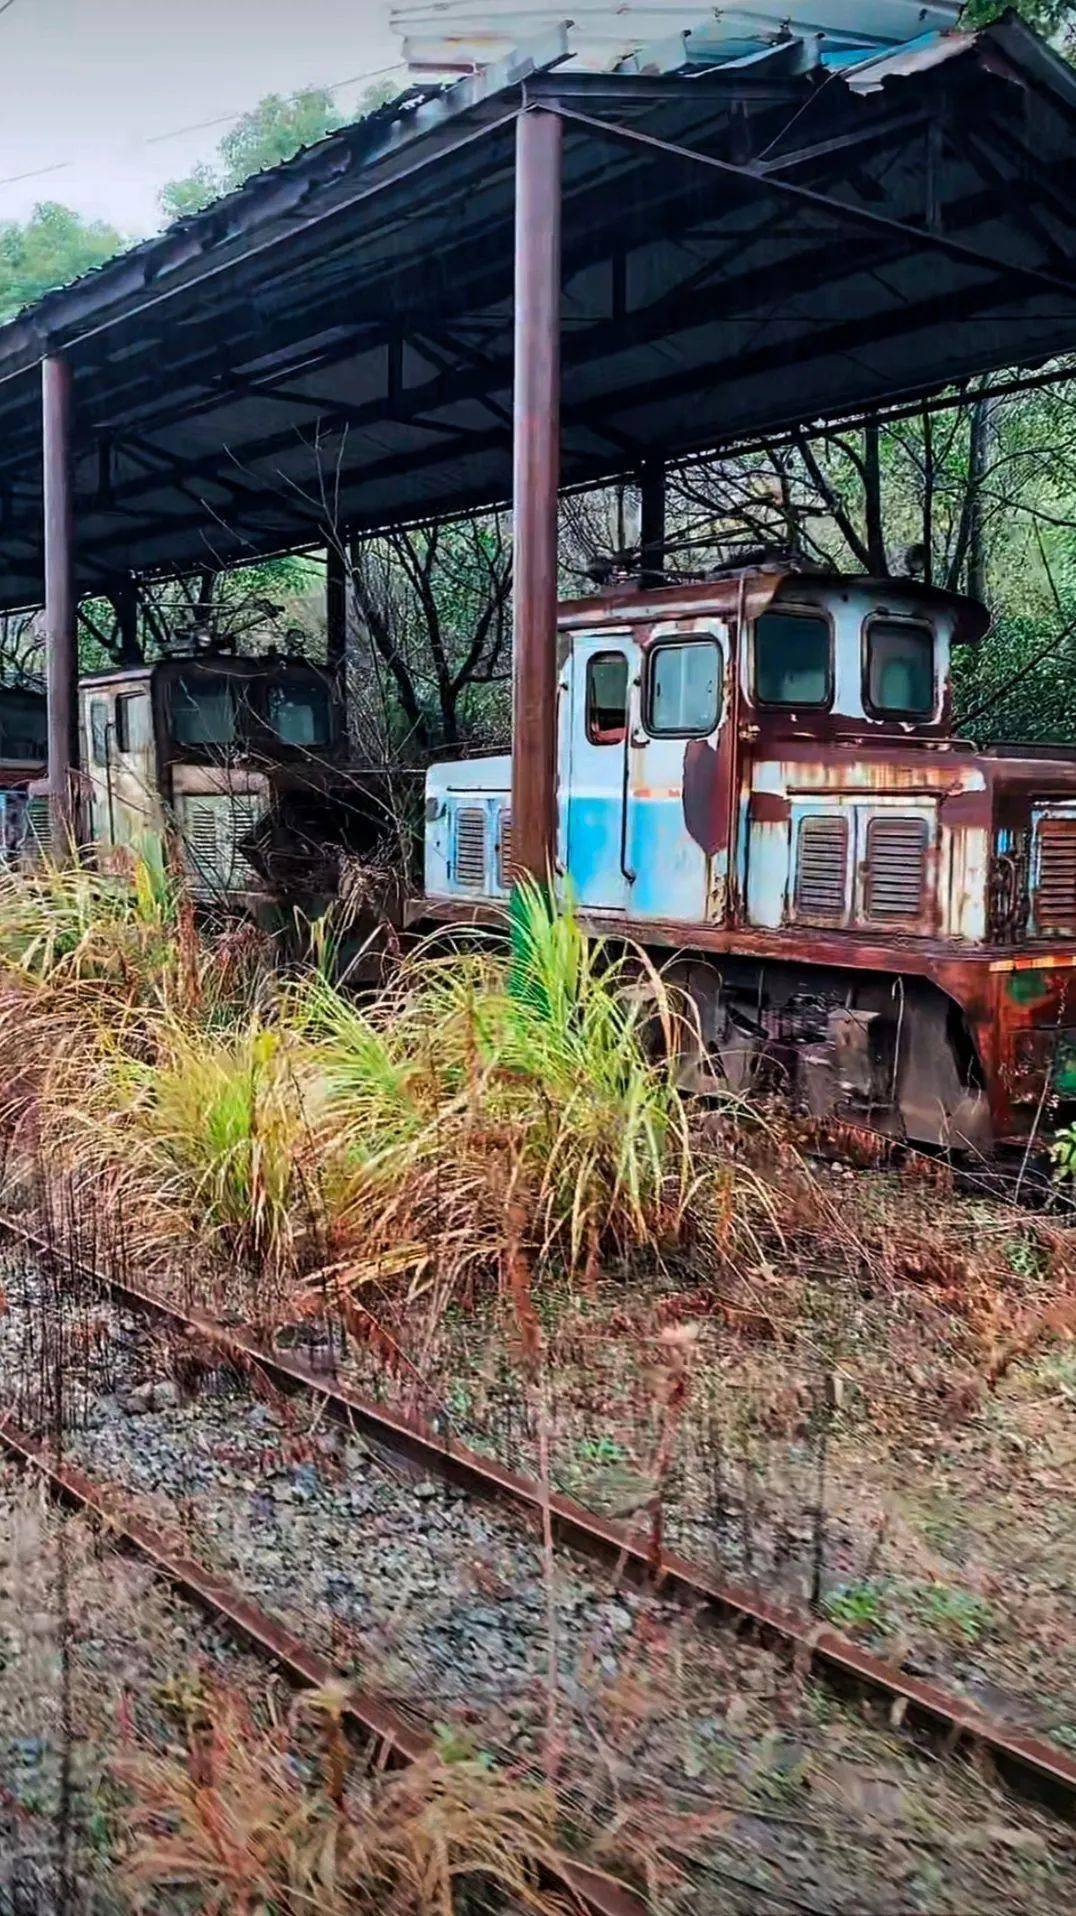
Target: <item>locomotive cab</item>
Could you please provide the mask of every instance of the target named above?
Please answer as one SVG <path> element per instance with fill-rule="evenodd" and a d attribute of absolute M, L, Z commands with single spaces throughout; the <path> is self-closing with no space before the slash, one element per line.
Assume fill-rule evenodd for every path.
<path fill-rule="evenodd" d="M 304 661 L 270 656 L 254 660 L 205 654 L 85 678 L 80 688 L 81 748 L 86 777 L 89 834 L 105 864 L 150 837 L 171 836 L 195 897 L 252 906 L 284 893 L 313 899 L 335 891 L 339 856 L 358 811 L 347 795 L 351 782 L 341 765 L 343 726 L 332 675 Z"/>
<path fill-rule="evenodd" d="M 696 1001 L 705 1050 L 690 1066 L 700 1083 L 715 1075 L 736 1086 L 777 1080 L 814 1114 L 975 1151 L 1026 1134 L 1041 1107 L 1076 1096 L 1076 755 L 982 752 L 952 738 L 951 665 L 954 648 L 979 640 L 989 621 L 980 604 L 910 579 L 882 580 L 759 569 L 700 585 L 614 592 L 561 607 L 558 639 L 557 883 L 593 931 L 647 945 Z M 426 916 L 455 919 L 479 916 L 509 895 L 511 880 L 510 758 L 500 757 L 437 766 L 427 777 Z"/>

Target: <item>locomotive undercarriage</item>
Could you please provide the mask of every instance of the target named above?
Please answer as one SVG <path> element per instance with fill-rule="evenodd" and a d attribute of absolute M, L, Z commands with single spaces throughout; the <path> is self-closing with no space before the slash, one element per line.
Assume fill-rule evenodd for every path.
<path fill-rule="evenodd" d="M 717 960 L 701 955 L 678 959 L 662 974 L 687 1003 L 682 1052 L 683 1086 L 699 1092 L 718 1088 L 755 1095 L 773 1091 L 813 1117 L 863 1125 L 899 1138 L 966 1151 L 987 1151 L 991 1142 L 990 1112 L 979 1061 L 960 1008 L 932 983 L 919 978 L 728 956 Z"/>

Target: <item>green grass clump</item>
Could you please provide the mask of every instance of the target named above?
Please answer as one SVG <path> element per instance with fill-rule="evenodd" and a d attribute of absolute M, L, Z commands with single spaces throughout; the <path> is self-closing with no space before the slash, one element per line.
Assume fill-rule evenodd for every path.
<path fill-rule="evenodd" d="M 657 1247 L 677 1235 L 690 1185 L 691 1163 L 684 1110 L 668 1064 L 650 1059 L 643 1039 L 661 983 L 648 971 L 645 998 L 634 991 L 640 966 L 585 937 L 571 912 L 555 910 L 536 887 L 522 891 L 516 910 L 512 950 L 443 956 L 423 949 L 375 1004 L 362 1012 L 319 977 L 300 990 L 293 1012 L 312 1047 L 320 1086 L 320 1133 L 338 1166 L 344 1232 L 379 1255 L 388 1222 L 395 1244 L 428 1244 L 430 1229 L 461 1266 L 514 1241 L 540 1260 L 553 1259 L 570 1273 L 598 1254 Z"/>
<path fill-rule="evenodd" d="M 570 910 L 557 910 L 537 887 L 521 891 L 510 938 L 464 953 L 423 945 L 402 962 L 388 986 L 365 1002 L 330 981 L 317 961 L 285 982 L 270 975 L 257 934 L 236 924 L 215 937 L 196 926 L 189 899 L 157 854 L 135 856 L 125 881 L 72 866 L 12 877 L 0 884 L 0 1050 L 39 1021 L 33 1085 L 21 1087 L 22 1109 L 33 1106 L 35 1146 L 99 1219 L 113 1206 L 129 1246 L 156 1268 L 178 1261 L 269 1272 L 291 1286 L 299 1310 L 324 1299 L 326 1280 L 349 1294 L 391 1278 L 448 1296 L 465 1276 L 550 1267 L 570 1276 L 606 1258 L 660 1250 L 679 1234 L 693 1177 L 685 1114 L 669 1063 L 650 1055 L 649 1034 L 675 1012 L 658 976 L 640 955 L 615 953 L 584 935 Z"/>
<path fill-rule="evenodd" d="M 104 1124 L 116 1123 L 130 1148 L 126 1179 L 151 1198 L 162 1216 L 182 1216 L 195 1234 L 222 1239 L 226 1248 L 279 1271 L 295 1258 L 300 1224 L 310 1219 L 303 1165 L 308 1142 L 303 1099 L 286 1033 L 254 1019 L 226 1033 L 192 1027 L 172 1016 L 157 1026 L 155 1054 L 149 1061 L 118 1052 L 106 1069 Z"/>

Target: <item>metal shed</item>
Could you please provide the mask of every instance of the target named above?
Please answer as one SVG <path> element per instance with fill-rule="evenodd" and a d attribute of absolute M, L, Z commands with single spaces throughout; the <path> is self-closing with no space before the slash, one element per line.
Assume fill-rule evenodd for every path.
<path fill-rule="evenodd" d="M 68 730 L 76 598 L 148 571 L 226 564 L 324 538 L 327 523 L 359 530 L 514 499 L 516 521 L 517 799 L 522 864 L 541 870 L 549 847 L 556 486 L 658 469 L 666 459 L 935 388 L 987 369 L 1041 361 L 1076 343 L 1076 74 L 1012 15 L 975 35 L 950 30 L 955 7 L 900 0 L 819 0 L 818 6 L 738 14 L 608 65 L 580 59 L 569 29 L 449 86 L 421 86 L 0 328 L 0 606 L 48 601 L 54 717 Z M 52 789 L 66 788 L 66 761 L 55 748 Z"/>

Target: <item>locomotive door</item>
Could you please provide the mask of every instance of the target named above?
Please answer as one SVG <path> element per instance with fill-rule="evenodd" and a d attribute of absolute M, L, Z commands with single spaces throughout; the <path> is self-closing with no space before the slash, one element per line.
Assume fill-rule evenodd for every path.
<path fill-rule="evenodd" d="M 90 829 L 94 842 L 102 848 L 139 847 L 149 835 L 159 835 L 163 823 L 156 788 L 154 740 L 149 682 L 113 693 L 111 687 L 89 688 L 85 704 L 88 753 L 84 760 L 88 767 L 90 791 Z"/>
<path fill-rule="evenodd" d="M 729 644 L 727 628 L 717 622 L 694 620 L 689 627 L 673 623 L 654 627 L 631 689 L 625 794 L 624 829 L 631 915 L 692 923 L 724 915 L 728 863 L 731 735 L 727 693 Z"/>
<path fill-rule="evenodd" d="M 561 678 L 558 753 L 558 857 L 571 899 L 590 910 L 625 912 L 629 907 L 629 885 L 625 840 L 630 682 L 639 655 L 630 632 L 622 628 L 575 634 Z"/>

